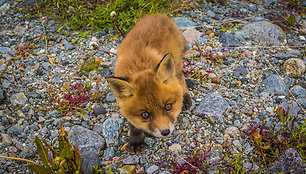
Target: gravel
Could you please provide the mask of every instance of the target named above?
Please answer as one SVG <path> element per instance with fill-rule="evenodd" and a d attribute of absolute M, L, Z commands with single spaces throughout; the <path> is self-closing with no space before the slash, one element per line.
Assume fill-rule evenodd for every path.
<path fill-rule="evenodd" d="M 216 5 L 208 5 L 188 11 L 177 11 L 181 16 L 172 18 L 185 34 L 186 40 L 190 42 L 185 46 L 189 53 L 184 59 L 184 70 L 193 105 L 191 111 L 181 113 L 176 124 L 176 130 L 166 139 L 146 137 L 144 142 L 149 146 L 142 153 L 135 155 L 130 154 L 123 148 L 128 141 L 128 125 L 126 119 L 121 115 L 114 95 L 109 89 L 106 78 L 114 72 L 115 56 L 92 49 L 91 43 L 96 44 L 100 49 L 115 52 L 123 38 L 111 39 L 117 32 L 112 30 L 93 32 L 82 38 L 78 38 L 79 31 L 72 31 L 67 25 L 61 29 L 69 35 L 56 32 L 62 25 L 55 20 L 48 17 L 44 20 L 40 18 L 27 18 L 16 9 L 23 3 L 6 0 L 0 0 L 0 74 L 2 73 L 11 57 L 17 57 L 2 75 L 0 86 L 0 155 L 21 157 L 38 162 L 37 151 L 34 142 L 35 135 L 44 140 L 54 147 L 58 147 L 59 123 L 61 119 L 72 144 L 78 146 L 84 161 L 82 168 L 83 173 L 93 173 L 92 165 L 99 165 L 106 169 L 112 164 L 113 173 L 127 172 L 145 173 L 172 173 L 163 164 L 181 161 L 174 153 L 184 157 L 197 148 L 213 144 L 213 154 L 209 159 L 214 160 L 220 159 L 222 153 L 243 153 L 243 165 L 247 168 L 259 168 L 257 164 L 248 160 L 247 156 L 252 156 L 255 152 L 254 145 L 241 132 L 247 130 L 250 122 L 261 123 L 262 118 L 269 124 L 282 125 L 273 111 L 280 105 L 284 108 L 290 108 L 290 114 L 296 118 L 297 123 L 305 122 L 305 113 L 299 102 L 305 109 L 306 104 L 305 93 L 305 65 L 297 76 L 292 75 L 293 70 L 283 68 L 284 61 L 294 58 L 300 65 L 304 64 L 304 51 L 301 47 L 305 44 L 304 33 L 300 31 L 284 31 L 270 20 L 263 18 L 264 12 L 278 9 L 277 1 L 269 0 L 259 3 L 254 2 L 230 1 L 228 6 Z M 86 103 L 83 108 L 84 113 L 70 112 L 59 112 L 50 94 L 58 91 L 68 84 L 75 85 L 86 82 L 90 84 L 103 96 L 96 100 Z M 31 173 L 29 169 L 19 162 L 0 158 L 0 173 Z M 232 21 L 245 25 L 241 28 L 235 25 L 233 30 L 221 31 L 219 26 Z M 98 68 L 87 72 L 79 67 L 93 61 L 99 64 Z M 35 45 L 22 55 L 15 48 L 27 45 Z M 198 77 L 192 76 L 196 72 L 208 78 L 203 81 Z M 273 166 L 270 171 L 282 172 L 279 167 Z M 289 45 L 292 47 L 269 47 L 269 45 Z M 288 92 L 286 85 L 297 99 L 297 101 Z M 46 35 L 48 39 L 48 46 L 43 39 Z M 215 63 L 216 58 L 223 59 L 219 63 Z M 207 58 L 197 59 L 200 54 Z M 241 13 L 233 14 L 238 9 Z M 305 24 L 305 17 L 300 21 Z M 213 79 L 220 79 L 217 84 Z M 72 43 L 77 38 L 79 42 Z M 282 158 L 277 161 L 285 162 Z M 305 166 L 305 162 L 298 165 Z"/>

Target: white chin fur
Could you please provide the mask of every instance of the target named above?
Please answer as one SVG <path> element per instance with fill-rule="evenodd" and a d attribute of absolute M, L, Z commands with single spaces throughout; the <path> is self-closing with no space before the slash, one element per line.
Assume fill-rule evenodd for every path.
<path fill-rule="evenodd" d="M 163 138 L 167 137 L 171 135 L 175 128 L 174 124 L 169 123 L 171 124 L 169 124 L 170 134 L 166 136 L 161 135 L 161 131 L 157 129 L 156 129 L 152 132 L 151 133 L 152 135 L 156 137 Z"/>

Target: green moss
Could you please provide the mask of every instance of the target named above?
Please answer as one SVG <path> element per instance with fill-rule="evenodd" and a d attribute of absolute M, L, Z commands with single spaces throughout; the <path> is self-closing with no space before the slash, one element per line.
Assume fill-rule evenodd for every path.
<path fill-rule="evenodd" d="M 172 5 L 172 1 L 164 0 L 108 0 L 104 1 L 92 0 L 88 0 L 84 1 L 80 0 L 37 0 L 36 3 L 26 4 L 23 9 L 30 17 L 37 17 L 45 15 L 53 17 L 57 19 L 61 22 L 71 27 L 71 29 L 102 30 L 113 28 L 117 26 L 124 32 L 128 32 L 137 20 L 146 14 L 162 13 L 166 13 L 173 9 Z"/>

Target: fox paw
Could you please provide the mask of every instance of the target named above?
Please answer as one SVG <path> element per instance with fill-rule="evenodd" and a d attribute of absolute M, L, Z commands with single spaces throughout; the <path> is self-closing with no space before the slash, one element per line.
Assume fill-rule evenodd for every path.
<path fill-rule="evenodd" d="M 137 154 L 141 152 L 142 152 L 143 148 L 144 150 L 146 146 L 147 146 L 145 142 L 131 142 L 130 140 L 128 147 L 128 151 L 132 154 Z"/>
<path fill-rule="evenodd" d="M 190 96 L 187 92 L 185 95 L 184 93 L 183 99 L 183 103 L 182 110 L 185 111 L 190 109 L 192 105 L 192 101 Z"/>

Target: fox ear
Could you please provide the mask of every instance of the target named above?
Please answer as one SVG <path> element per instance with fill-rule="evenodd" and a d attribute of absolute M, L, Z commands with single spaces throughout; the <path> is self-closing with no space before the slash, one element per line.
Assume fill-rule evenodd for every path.
<path fill-rule="evenodd" d="M 168 80 L 175 77 L 175 64 L 174 59 L 171 53 L 167 53 L 160 62 L 157 66 L 157 72 L 156 76 L 157 80 L 162 82 L 164 83 Z"/>
<path fill-rule="evenodd" d="M 116 97 L 120 98 L 129 97 L 133 96 L 134 91 L 136 90 L 134 86 L 130 83 L 129 82 L 127 78 L 113 77 L 109 77 L 107 80 L 110 87 L 113 91 Z"/>

